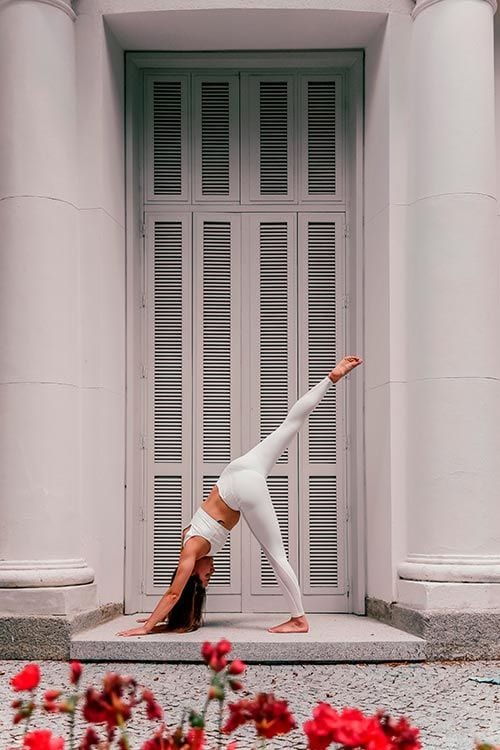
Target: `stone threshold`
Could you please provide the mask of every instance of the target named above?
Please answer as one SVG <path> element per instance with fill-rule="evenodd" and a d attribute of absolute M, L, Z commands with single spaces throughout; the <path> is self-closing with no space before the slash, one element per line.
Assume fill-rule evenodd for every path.
<path fill-rule="evenodd" d="M 349 614 L 309 614 L 310 630 L 308 634 L 271 634 L 266 628 L 285 619 L 284 615 L 268 614 L 245 614 L 207 613 L 204 627 L 192 633 L 160 633 L 143 637 L 122 637 L 115 634 L 121 630 L 137 626 L 138 614 L 121 616 L 71 636 L 70 658 L 85 661 L 200 662 L 200 645 L 206 640 L 213 642 L 225 636 L 233 645 L 232 655 L 249 663 L 303 663 L 417 661 L 425 659 L 426 643 L 424 639 L 368 617 Z"/>

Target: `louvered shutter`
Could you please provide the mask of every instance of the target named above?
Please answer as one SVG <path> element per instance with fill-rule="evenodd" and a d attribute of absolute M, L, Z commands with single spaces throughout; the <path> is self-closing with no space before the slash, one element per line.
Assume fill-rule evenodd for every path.
<path fill-rule="evenodd" d="M 342 80 L 341 76 L 314 75 L 302 75 L 300 79 L 301 94 L 300 99 L 301 126 L 302 136 L 300 140 L 301 146 L 300 195 L 301 200 L 315 201 L 342 200 L 344 195 L 343 176 L 343 129 Z"/>
<path fill-rule="evenodd" d="M 189 503 L 191 496 L 191 395 L 190 391 L 191 363 L 191 343 L 190 338 L 192 307 L 191 282 L 191 223 L 189 214 L 167 216 L 150 215 L 148 219 L 146 256 L 147 322 L 149 360 L 147 370 L 144 374 L 147 406 L 145 443 L 147 496 L 146 510 L 147 541 L 146 546 L 147 568 L 145 594 L 163 593 L 177 564 L 181 541 L 181 529 L 189 522 Z"/>
<path fill-rule="evenodd" d="M 239 76 L 232 76 L 195 76 L 193 83 L 193 139 L 194 159 L 193 168 L 194 200 L 199 201 L 239 201 Z"/>
<path fill-rule="evenodd" d="M 250 402 L 252 406 L 251 437 L 252 446 L 263 439 L 283 421 L 296 398 L 296 266 L 296 214 L 260 214 L 247 217 L 251 274 L 250 340 L 251 384 Z M 270 473 L 267 482 L 279 522 L 286 551 L 291 564 L 298 573 L 297 492 L 297 441 L 295 437 Z M 251 596 L 273 595 L 273 608 L 280 607 L 276 598 L 281 595 L 274 573 L 257 541 L 252 536 L 250 545 L 251 555 L 250 567 L 252 572 Z M 261 606 L 266 606 L 266 598 L 261 598 Z M 282 609 L 286 608 L 283 600 Z"/>
<path fill-rule="evenodd" d="M 192 376 L 194 413 L 194 480 L 193 511 L 207 495 L 225 466 L 240 453 L 240 335 L 240 216 L 232 214 L 195 214 L 194 238 L 194 359 Z M 215 572 L 212 576 L 207 606 L 214 611 L 230 604 L 221 595 L 239 594 L 241 590 L 240 545 L 240 528 L 238 525 L 230 534 L 225 546 L 217 555 L 214 561 Z"/>
<path fill-rule="evenodd" d="M 291 75 L 250 75 L 248 79 L 248 132 L 247 136 L 249 152 L 248 159 L 250 190 L 250 201 L 272 202 L 289 201 L 295 200 L 295 154 L 296 132 L 294 125 L 295 78 Z"/>
<path fill-rule="evenodd" d="M 145 189 L 147 200 L 151 201 L 166 200 L 170 202 L 189 201 L 189 124 L 188 119 L 189 79 L 187 75 L 148 76 L 145 88 L 145 122 L 144 137 L 146 185 Z"/>
<path fill-rule="evenodd" d="M 343 473 L 343 441 L 338 438 L 344 435 L 343 390 L 345 383 L 333 386 L 309 417 L 307 427 L 300 432 L 300 465 L 302 502 L 300 511 L 302 588 L 305 595 L 341 595 L 345 593 L 346 572 L 345 567 L 345 491 Z M 299 218 L 299 297 L 305 301 L 300 307 L 299 340 L 300 388 L 303 393 L 324 377 L 336 361 L 344 355 L 342 298 L 344 285 L 343 242 L 343 220 L 331 214 L 301 214 Z M 325 599 L 325 603 L 331 608 L 334 604 Z"/>

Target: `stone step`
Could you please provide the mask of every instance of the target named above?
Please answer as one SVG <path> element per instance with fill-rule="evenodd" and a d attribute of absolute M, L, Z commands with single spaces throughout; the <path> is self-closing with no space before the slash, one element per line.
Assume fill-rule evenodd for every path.
<path fill-rule="evenodd" d="M 351 662 L 416 661 L 425 659 L 425 640 L 368 617 L 349 614 L 309 614 L 310 630 L 307 634 L 269 634 L 265 628 L 285 620 L 284 615 L 207 613 L 204 627 L 190 633 L 160 633 L 143 637 L 117 637 L 116 632 L 136 626 L 137 615 L 121 616 L 71 636 L 70 658 L 86 661 L 121 661 L 200 662 L 200 647 L 204 640 L 214 642 L 225 636 L 233 645 L 232 655 L 250 663 Z"/>

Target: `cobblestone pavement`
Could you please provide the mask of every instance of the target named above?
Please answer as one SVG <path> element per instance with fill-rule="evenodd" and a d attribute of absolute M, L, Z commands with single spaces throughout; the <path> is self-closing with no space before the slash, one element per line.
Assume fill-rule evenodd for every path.
<path fill-rule="evenodd" d="M 287 699 L 300 727 L 319 700 L 326 700 L 334 707 L 357 706 L 368 713 L 382 706 L 394 716 L 404 714 L 421 729 L 421 736 L 425 750 L 472 750 L 475 737 L 500 744 L 500 686 L 470 681 L 469 677 L 500 677 L 500 661 L 481 662 L 455 662 L 315 665 L 249 665 L 244 677 L 245 689 L 240 695 L 250 695 L 259 690 L 274 692 L 277 698 Z M 172 725 L 177 722 L 184 706 L 201 707 L 205 698 L 208 669 L 202 665 L 174 665 L 162 663 L 94 663 L 85 665 L 81 685 L 95 684 L 106 671 L 117 671 L 135 676 L 139 682 L 152 688 L 166 712 L 166 720 Z M 19 745 L 20 728 L 11 726 L 11 691 L 8 679 L 26 663 L 17 661 L 0 661 L 0 746 L 2 750 Z M 64 662 L 42 662 L 42 689 L 65 685 L 69 668 Z M 141 716 L 130 727 L 131 746 L 137 750 L 151 733 L 151 724 Z M 268 748 L 306 748 L 301 728 L 285 736 L 268 743 Z M 64 717 L 46 715 L 33 721 L 33 727 L 48 726 L 64 734 Z M 251 727 L 243 727 L 235 733 L 239 749 L 256 747 Z M 215 730 L 216 714 L 214 704 L 209 715 L 209 735 Z"/>

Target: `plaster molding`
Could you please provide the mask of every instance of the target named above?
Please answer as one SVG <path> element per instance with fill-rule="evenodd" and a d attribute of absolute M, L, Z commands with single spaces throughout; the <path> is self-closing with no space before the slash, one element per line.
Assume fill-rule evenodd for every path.
<path fill-rule="evenodd" d="M 64 586 L 92 583 L 94 579 L 94 572 L 82 558 L 76 559 L 30 560 L 6 560 L 0 561 L 0 588 L 12 588 Z"/>
<path fill-rule="evenodd" d="M 411 554 L 407 556 L 407 560 L 399 565 L 397 571 L 400 578 L 417 581 L 454 582 L 489 583 L 500 582 L 500 556 L 496 555 L 427 555 Z"/>
<path fill-rule="evenodd" d="M 422 11 L 433 5 L 435 5 L 443 0 L 416 0 L 416 5 L 411 15 L 414 20 L 419 14 Z M 495 14 L 497 9 L 497 0 L 486 0 L 493 9 L 493 14 Z"/>
<path fill-rule="evenodd" d="M 65 1 L 67 0 L 30 0 L 30 2 L 41 2 L 52 6 L 61 10 L 67 14 L 73 22 L 76 20 L 76 14 L 73 10 L 71 6 L 71 0 Z M 12 0 L 0 0 L 0 11 L 9 4 Z"/>

